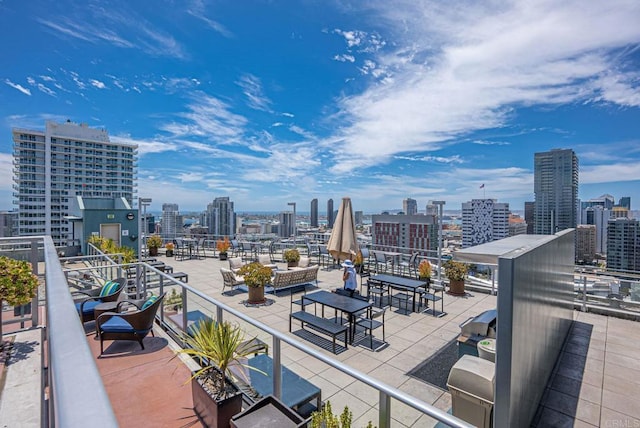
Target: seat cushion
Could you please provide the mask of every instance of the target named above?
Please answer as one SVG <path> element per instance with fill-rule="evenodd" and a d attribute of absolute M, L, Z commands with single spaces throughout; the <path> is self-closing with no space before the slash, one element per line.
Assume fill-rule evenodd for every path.
<path fill-rule="evenodd" d="M 79 313 L 80 312 L 81 305 L 82 306 L 83 312 L 83 314 L 93 314 L 95 307 L 101 303 L 103 303 L 99 300 L 90 300 L 85 302 L 83 306 L 82 305 L 82 302 L 75 303 L 76 309 Z"/>
<path fill-rule="evenodd" d="M 126 320 L 119 316 L 113 316 L 108 320 L 101 325 L 101 330 L 108 333 L 133 333 L 134 331 L 133 327 Z"/>

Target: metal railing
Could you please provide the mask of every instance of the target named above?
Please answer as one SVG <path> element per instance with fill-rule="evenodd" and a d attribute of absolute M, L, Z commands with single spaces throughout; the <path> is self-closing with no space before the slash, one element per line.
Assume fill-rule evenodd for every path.
<path fill-rule="evenodd" d="M 379 403 L 378 428 L 387 428 L 391 426 L 391 397 L 427 415 L 452 427 L 471 427 L 473 426 L 449 414 L 398 389 L 390 386 L 331 357 L 255 319 L 193 288 L 187 284 L 168 275 L 154 267 L 142 262 L 127 266 L 130 268 L 135 265 L 139 281 L 137 290 L 139 294 L 143 294 L 150 288 L 157 288 L 160 295 L 165 292 L 165 287 L 178 285 L 181 289 L 182 301 L 182 313 L 179 321 L 184 328 L 188 325 L 189 301 L 195 306 L 204 309 L 203 304 L 198 304 L 195 299 L 205 302 L 206 306 L 211 307 L 217 322 L 223 322 L 225 314 L 240 320 L 266 334 L 272 337 L 273 363 L 273 390 L 276 397 L 281 398 L 282 385 L 280 383 L 282 368 L 281 359 L 283 342 L 369 386 L 376 389 L 379 393 Z M 160 310 L 159 314 L 160 322 L 167 328 L 175 328 L 173 323 L 165 319 L 164 310 Z"/>
<path fill-rule="evenodd" d="M 36 236 L 25 238 L 10 238 L 13 249 L 7 247 L 9 239 L 0 240 L 3 254 L 30 261 L 34 267 L 34 272 L 38 273 L 38 263 L 44 261 L 45 270 L 46 322 L 45 334 L 46 360 L 43 359 L 43 371 L 48 387 L 48 397 L 42 396 L 43 408 L 43 426 L 54 427 L 83 427 L 89 424 L 104 427 L 114 427 L 118 426 L 115 416 L 79 319 L 60 263 L 56 249 L 50 236 Z M 33 305 L 31 319 L 35 326 L 38 322 L 37 297 Z"/>

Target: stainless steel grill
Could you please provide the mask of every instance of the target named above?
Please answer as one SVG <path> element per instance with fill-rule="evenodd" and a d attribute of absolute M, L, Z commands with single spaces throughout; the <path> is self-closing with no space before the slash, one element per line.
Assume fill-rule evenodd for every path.
<path fill-rule="evenodd" d="M 496 308 L 484 312 L 474 317 L 468 319 L 460 324 L 461 332 L 457 339 L 458 341 L 458 353 L 460 358 L 466 354 L 478 356 L 477 343 L 486 338 L 496 338 L 497 312 Z"/>

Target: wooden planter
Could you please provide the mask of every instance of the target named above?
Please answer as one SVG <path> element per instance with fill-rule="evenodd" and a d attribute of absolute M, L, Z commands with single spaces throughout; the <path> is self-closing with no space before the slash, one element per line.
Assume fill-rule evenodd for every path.
<path fill-rule="evenodd" d="M 261 287 L 247 286 L 248 290 L 248 298 L 247 302 L 251 304 L 257 304 L 265 302 L 265 294 L 264 290 L 266 289 L 262 286 Z"/>
<path fill-rule="evenodd" d="M 464 280 L 450 280 L 450 284 L 448 294 L 455 296 L 464 296 L 465 294 L 465 289 Z"/>
<path fill-rule="evenodd" d="M 242 395 L 239 391 L 234 395 L 222 401 L 218 401 L 213 398 L 201 384 L 197 377 L 191 380 L 192 390 L 192 394 L 194 410 L 200 418 L 205 426 L 212 428 L 228 428 L 232 417 L 242 411 Z"/>
<path fill-rule="evenodd" d="M 297 267 L 298 265 L 298 261 L 291 261 L 287 262 L 287 264 L 288 268 Z"/>
<path fill-rule="evenodd" d="M 148 249 L 149 255 L 154 257 L 158 255 L 158 248 L 156 247 L 149 247 Z"/>

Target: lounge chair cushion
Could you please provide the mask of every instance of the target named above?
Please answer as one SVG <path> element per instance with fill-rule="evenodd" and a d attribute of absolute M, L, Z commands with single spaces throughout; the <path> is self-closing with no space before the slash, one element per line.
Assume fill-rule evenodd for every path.
<path fill-rule="evenodd" d="M 149 330 L 135 330 L 132 325 L 123 318 L 119 316 L 113 316 L 101 325 L 101 331 L 108 333 L 131 333 L 135 332 L 139 334 L 145 334 Z"/>
<path fill-rule="evenodd" d="M 151 295 L 144 303 L 141 308 L 141 310 L 143 310 L 150 306 L 157 301 L 158 297 L 154 295 Z"/>
<path fill-rule="evenodd" d="M 109 296 L 117 291 L 120 284 L 118 282 L 112 281 L 107 281 L 107 282 L 102 288 L 99 295 L 101 297 Z"/>
<path fill-rule="evenodd" d="M 88 314 L 92 315 L 94 312 L 95 307 L 101 303 L 103 303 L 99 300 L 89 300 L 85 302 L 83 307 L 81 302 L 79 302 L 75 303 L 76 310 L 80 313 L 81 306 L 82 306 L 83 314 L 87 315 Z"/>
<path fill-rule="evenodd" d="M 298 262 L 298 267 L 301 268 L 305 268 L 309 267 L 310 263 L 310 258 L 308 257 L 300 257 L 300 259 Z"/>

